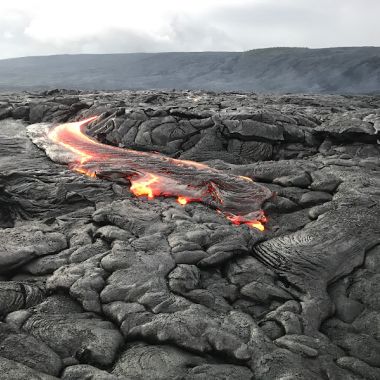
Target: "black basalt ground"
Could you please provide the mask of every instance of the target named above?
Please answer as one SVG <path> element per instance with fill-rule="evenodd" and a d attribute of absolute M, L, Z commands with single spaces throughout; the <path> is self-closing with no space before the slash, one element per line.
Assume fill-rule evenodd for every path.
<path fill-rule="evenodd" d="M 24 379 L 106 380 L 165 379 L 309 379 L 355 380 L 380 378 L 380 152 L 379 143 L 380 117 L 380 96 L 359 96 L 265 95 L 230 93 L 128 91 L 92 93 L 59 90 L 45 93 L 0 94 L 0 276 L 0 378 L 5 380 Z M 236 226 L 207 206 L 195 202 L 182 207 L 172 199 L 145 200 L 131 195 L 127 185 L 113 180 L 87 177 L 53 161 L 28 138 L 27 125 L 37 123 L 53 124 L 80 119 L 95 115 L 101 115 L 87 132 L 103 143 L 147 152 L 154 151 L 175 158 L 204 162 L 228 175 L 247 176 L 277 194 L 263 205 L 269 219 L 265 232 L 244 226 Z"/>

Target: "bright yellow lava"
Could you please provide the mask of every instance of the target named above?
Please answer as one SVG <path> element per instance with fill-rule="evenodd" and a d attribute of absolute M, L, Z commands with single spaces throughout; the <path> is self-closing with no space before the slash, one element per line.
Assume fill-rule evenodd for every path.
<path fill-rule="evenodd" d="M 180 196 L 177 198 L 177 202 L 181 205 L 186 205 L 188 202 L 187 198 L 182 196 Z"/>
<path fill-rule="evenodd" d="M 250 227 L 255 228 L 261 231 L 264 231 L 265 229 L 264 225 L 259 221 L 255 221 L 253 222 L 247 223 Z"/>
<path fill-rule="evenodd" d="M 149 200 L 155 197 L 154 189 L 152 187 L 152 185 L 159 182 L 159 177 L 153 174 L 149 173 L 145 175 L 145 176 L 135 180 L 131 179 L 131 185 L 130 190 L 134 195 L 139 196 L 147 196 Z"/>

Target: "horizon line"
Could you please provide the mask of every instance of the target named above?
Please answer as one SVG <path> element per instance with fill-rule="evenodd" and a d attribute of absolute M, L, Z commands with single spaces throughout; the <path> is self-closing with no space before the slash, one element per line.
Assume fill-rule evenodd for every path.
<path fill-rule="evenodd" d="M 358 46 L 352 45 L 354 46 L 340 46 L 318 47 L 294 46 L 276 46 L 270 47 L 256 48 L 245 50 L 215 50 L 193 51 L 168 51 L 152 52 L 148 51 L 134 52 L 124 52 L 102 53 L 57 53 L 49 54 L 31 55 L 10 57 L 4 58 L 0 58 L 0 61 L 10 60 L 14 59 L 33 58 L 51 57 L 64 56 L 76 56 L 105 55 L 118 55 L 151 54 L 185 54 L 218 53 L 244 53 L 248 52 L 265 50 L 282 49 L 292 49 L 315 50 L 340 49 L 365 48 L 380 48 L 380 46 L 368 45 L 364 45 Z"/>

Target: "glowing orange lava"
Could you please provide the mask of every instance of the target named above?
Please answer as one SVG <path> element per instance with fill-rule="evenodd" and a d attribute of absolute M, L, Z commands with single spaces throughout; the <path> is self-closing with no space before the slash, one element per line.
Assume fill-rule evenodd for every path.
<path fill-rule="evenodd" d="M 96 178 L 96 173 L 94 172 L 92 172 L 83 168 L 77 167 L 73 167 L 73 169 L 72 170 L 81 174 L 83 174 L 89 177 Z"/>
<path fill-rule="evenodd" d="M 155 153 L 142 152 L 110 146 L 99 142 L 87 135 L 82 128 L 98 118 L 92 117 L 85 120 L 58 125 L 50 131 L 48 137 L 53 142 L 71 153 L 73 157 L 69 162 L 69 167 L 76 172 L 92 177 L 104 178 L 113 180 L 117 178 L 130 183 L 130 191 L 136 196 L 151 199 L 159 196 L 176 197 L 179 205 L 185 205 L 191 202 L 202 202 L 214 208 L 234 224 L 239 225 L 243 224 L 262 231 L 267 220 L 259 205 L 271 196 L 271 191 L 255 183 L 251 178 L 242 176 L 235 176 L 212 168 L 204 164 L 191 161 L 174 159 Z"/>
<path fill-rule="evenodd" d="M 49 138 L 54 142 L 64 147 L 68 150 L 79 156 L 77 160 L 79 163 L 83 164 L 88 161 L 93 157 L 91 152 L 87 152 L 81 149 L 76 147 L 70 140 L 81 140 L 87 137 L 83 133 L 81 129 L 83 124 L 85 125 L 97 119 L 97 117 L 95 116 L 85 120 L 81 122 L 74 122 L 60 125 L 54 128 L 49 134 Z M 88 138 L 90 142 L 94 143 L 96 142 Z M 69 136 L 67 136 L 67 131 L 69 131 Z"/>
<path fill-rule="evenodd" d="M 252 221 L 254 222 L 246 223 L 245 224 L 253 228 L 257 229 L 261 231 L 264 231 L 265 229 L 265 227 L 263 223 L 259 221 Z"/>
<path fill-rule="evenodd" d="M 189 202 L 187 198 L 182 196 L 180 196 L 177 198 L 177 202 L 182 205 L 186 205 Z"/>
<path fill-rule="evenodd" d="M 160 193 L 156 190 L 155 190 L 153 185 L 159 183 L 159 177 L 155 175 L 149 173 L 144 176 L 144 177 L 134 180 L 133 178 L 129 181 L 131 181 L 131 185 L 130 190 L 134 195 L 139 196 L 147 196 L 148 199 L 152 199 Z"/>
<path fill-rule="evenodd" d="M 259 220 L 255 220 L 249 221 L 251 220 L 246 220 L 240 216 L 236 215 L 226 215 L 226 218 L 232 222 L 233 224 L 238 225 L 244 224 L 257 229 L 261 231 L 265 231 L 265 224 L 268 221 L 266 216 L 264 216 Z"/>

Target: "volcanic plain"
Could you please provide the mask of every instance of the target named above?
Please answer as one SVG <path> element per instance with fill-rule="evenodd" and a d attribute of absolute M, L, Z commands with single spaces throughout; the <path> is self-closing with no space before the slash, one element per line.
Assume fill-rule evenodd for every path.
<path fill-rule="evenodd" d="M 380 96 L 298 95 L 274 95 L 188 91 L 146 91 L 92 92 L 54 90 L 42 92 L 0 93 L 0 379 L 128 380 L 285 379 L 377 380 L 380 376 Z M 182 170 L 167 169 L 159 193 L 136 192 L 130 170 L 131 155 L 107 163 L 99 156 L 93 166 L 74 165 L 70 153 L 60 141 L 49 140 L 49 132 L 63 124 L 95 117 L 86 127 L 85 134 L 100 145 L 133 151 L 138 160 L 154 169 L 151 157 L 165 157 L 164 162 L 177 163 Z M 210 193 L 194 200 L 171 190 L 172 171 L 182 188 L 204 187 Z M 184 160 L 193 170 L 185 174 L 179 160 Z M 260 221 L 241 220 L 240 215 L 254 215 Z M 224 210 L 239 210 L 234 218 Z"/>

